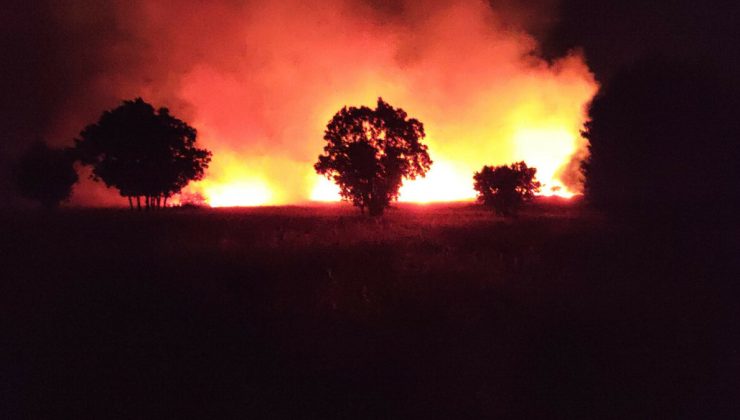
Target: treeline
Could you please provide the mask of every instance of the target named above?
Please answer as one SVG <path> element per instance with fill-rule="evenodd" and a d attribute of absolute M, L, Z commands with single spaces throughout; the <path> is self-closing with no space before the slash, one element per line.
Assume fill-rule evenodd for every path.
<path fill-rule="evenodd" d="M 166 108 L 155 109 L 139 98 L 125 103 L 114 110 L 105 112 L 97 123 L 87 126 L 75 141 L 75 152 L 82 163 L 91 166 L 93 178 L 119 190 L 120 194 L 128 199 L 129 204 L 132 209 L 136 200 L 136 208 L 141 208 L 142 202 L 146 208 L 158 208 L 166 205 L 171 196 L 180 192 L 189 182 L 202 179 L 211 159 L 211 151 L 195 147 L 197 131 L 183 121 L 172 116 Z"/>
<path fill-rule="evenodd" d="M 131 209 L 154 209 L 167 206 L 169 198 L 178 193 L 190 182 L 202 179 L 211 159 L 211 151 L 196 147 L 197 133 L 195 129 L 169 113 L 167 108 L 156 109 L 139 97 L 103 113 L 97 122 L 84 128 L 71 148 L 53 150 L 43 143 L 36 144 L 21 159 L 18 172 L 18 185 L 26 197 L 40 201 L 46 207 L 53 208 L 68 197 L 77 178 L 74 163 L 90 166 L 92 179 L 115 189 L 126 198 Z M 340 188 L 341 197 L 373 216 L 380 215 L 398 195 L 403 180 L 424 176 L 433 164 L 426 147 L 422 142 L 425 136 L 423 124 L 379 98 L 376 108 L 362 107 L 346 107 L 339 111 L 328 124 L 324 138 L 327 143 L 315 166 L 316 171 L 333 180 Z M 510 167 L 485 167 L 475 177 L 482 202 L 503 215 L 513 215 L 518 207 L 538 190 L 540 184 L 533 180 L 536 170 L 521 162 Z"/>
<path fill-rule="evenodd" d="M 121 196 L 126 198 L 131 209 L 149 209 L 166 207 L 168 199 L 182 190 L 189 182 L 202 179 L 211 159 L 211 151 L 196 147 L 197 131 L 183 121 L 171 115 L 166 107 L 158 109 L 138 98 L 130 101 L 124 101 L 119 107 L 103 113 L 98 121 L 85 127 L 74 141 L 74 147 L 58 150 L 52 149 L 42 143 L 36 144 L 22 157 L 18 170 L 18 183 L 20 190 L 26 197 L 40 201 L 46 207 L 54 207 L 69 197 L 73 184 L 79 179 L 73 167 L 76 162 L 92 167 L 92 180 L 103 182 L 107 187 L 117 188 Z"/>
<path fill-rule="evenodd" d="M 641 61 L 620 73 L 602 87 L 588 108 L 588 121 L 581 132 L 589 142 L 590 155 L 582 164 L 587 202 L 608 212 L 628 212 L 716 205 L 736 204 L 740 137 L 737 90 L 733 81 L 719 80 L 711 70 L 691 62 L 652 58 Z M 92 178 L 118 190 L 132 209 L 163 207 L 190 182 L 202 179 L 211 159 L 211 152 L 196 146 L 196 130 L 170 114 L 166 108 L 157 109 L 138 98 L 104 113 L 97 122 L 84 128 L 70 149 L 56 150 L 41 144 L 33 145 L 20 161 L 17 173 L 19 190 L 27 197 L 51 208 L 68 197 L 77 177 L 73 166 L 75 162 L 92 167 Z M 424 124 L 379 98 L 376 107 L 343 107 L 329 122 L 324 133 L 325 147 L 313 168 L 337 184 L 342 198 L 371 215 L 379 215 L 397 198 L 403 181 L 425 176 L 433 162 L 424 143 Z M 508 166 L 485 166 L 472 176 L 479 202 L 504 216 L 511 216 L 541 188 L 536 178 L 536 169 L 519 162 Z"/>

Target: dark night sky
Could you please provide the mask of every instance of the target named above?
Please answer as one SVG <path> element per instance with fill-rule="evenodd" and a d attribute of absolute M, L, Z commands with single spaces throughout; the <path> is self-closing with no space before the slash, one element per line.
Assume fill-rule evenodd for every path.
<path fill-rule="evenodd" d="M 0 162 L 3 167 L 0 184 L 3 191 L 8 189 L 8 169 L 23 146 L 36 139 L 46 137 L 60 124 L 60 110 L 73 108 L 87 115 L 93 115 L 119 100 L 98 91 L 82 103 L 70 103 L 98 76 L 112 66 L 122 67 L 117 74 L 123 78 L 161 78 L 159 85 L 167 85 L 167 75 L 152 71 L 151 57 L 156 56 L 155 47 L 138 39 L 140 32 L 130 30 L 135 20 L 117 15 L 110 3 L 95 0 L 33 1 L 5 1 L 0 20 L 2 28 L 0 80 L 3 94 L 0 111 L 3 116 L 3 135 Z M 658 54 L 713 62 L 731 79 L 735 78 L 740 60 L 739 26 L 740 6 L 738 2 L 653 1 L 545 0 L 490 0 L 492 6 L 513 28 L 522 28 L 540 41 L 540 54 L 547 58 L 560 57 L 572 48 L 583 48 L 590 67 L 600 82 L 606 82 L 615 71 L 642 56 Z M 364 0 L 364 4 L 376 10 L 380 19 L 402 19 L 405 1 L 381 0 Z M 226 7 L 243 8 L 247 2 L 231 0 L 222 2 Z M 64 7 L 85 12 L 59 16 Z M 66 139 L 47 139 L 53 144 L 70 144 Z M 189 7 L 200 7 L 210 2 L 192 1 Z"/>
<path fill-rule="evenodd" d="M 682 0 L 644 1 L 632 0 L 618 1 L 562 0 L 557 8 L 559 19 L 542 39 L 545 53 L 555 55 L 576 45 L 584 49 L 590 66 L 600 80 L 606 80 L 616 70 L 642 56 L 650 54 L 661 54 L 691 59 L 714 60 L 734 75 L 737 66 L 740 62 L 740 46 L 737 42 L 740 36 L 737 23 L 740 16 L 740 5 L 736 2 L 711 1 L 701 2 Z"/>

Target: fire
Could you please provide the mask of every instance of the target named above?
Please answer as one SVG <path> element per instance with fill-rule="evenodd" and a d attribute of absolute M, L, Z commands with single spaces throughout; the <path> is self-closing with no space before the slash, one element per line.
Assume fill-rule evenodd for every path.
<path fill-rule="evenodd" d="M 214 155 L 214 161 L 218 170 L 213 172 L 204 180 L 194 184 L 188 188 L 202 195 L 211 207 L 239 207 L 260 206 L 280 203 L 275 190 L 263 175 L 261 168 L 251 168 L 243 163 L 238 155 L 226 150 Z"/>
<path fill-rule="evenodd" d="M 578 149 L 579 134 L 573 133 L 562 127 L 547 127 L 539 128 L 533 127 L 522 129 L 516 132 L 514 139 L 517 149 L 517 154 L 531 166 L 537 168 L 537 178 L 542 184 L 540 195 L 555 196 L 570 198 L 576 194 L 563 184 L 558 177 L 560 168 L 564 166 Z"/>
<path fill-rule="evenodd" d="M 571 159 L 584 145 L 578 131 L 583 119 L 580 108 L 568 109 L 551 117 L 551 121 L 541 120 L 542 112 L 527 105 L 522 110 L 511 111 L 507 127 L 461 127 L 442 121 L 438 128 L 432 118 L 427 124 L 427 131 L 434 133 L 426 139 L 434 163 L 426 177 L 405 182 L 400 191 L 399 201 L 420 203 L 473 200 L 476 194 L 472 187 L 472 175 L 484 165 L 500 165 L 522 160 L 537 168 L 537 178 L 543 185 L 540 195 L 569 198 L 580 192 L 572 186 L 565 186 L 559 176 Z M 339 189 L 334 183 L 313 173 L 310 151 L 304 160 L 289 159 L 279 156 L 264 156 L 257 159 L 244 157 L 239 153 L 223 148 L 214 152 L 214 163 L 207 179 L 190 187 L 203 194 L 210 205 L 216 207 L 273 205 L 311 201 L 327 202 L 339 201 Z M 460 139 L 460 143 L 437 141 L 447 131 L 456 131 Z M 320 139 L 321 129 L 317 122 L 314 137 Z M 320 150 L 320 142 L 315 149 L 316 156 Z"/>
<path fill-rule="evenodd" d="M 576 193 L 567 188 L 557 177 L 557 170 L 567 162 L 576 149 L 577 136 L 562 129 L 527 129 L 517 131 L 515 142 L 521 156 L 526 156 L 526 160 L 529 164 L 538 168 L 537 178 L 543 185 L 539 195 L 572 198 Z M 475 200 L 476 193 L 473 187 L 472 176 L 480 167 L 462 164 L 455 164 L 442 160 L 436 160 L 426 177 L 405 181 L 400 190 L 399 202 L 421 203 L 463 201 Z M 310 201 L 331 202 L 340 200 L 339 189 L 334 183 L 323 177 L 318 177 L 310 194 Z"/>
<path fill-rule="evenodd" d="M 215 185 L 205 188 L 205 197 L 210 206 L 217 207 L 257 206 L 270 204 L 272 199 L 272 193 L 269 187 L 265 183 L 258 181 L 239 181 L 223 185 Z"/>
<path fill-rule="evenodd" d="M 399 201 L 408 202 L 425 203 L 447 201 L 461 201 L 475 198 L 475 192 L 472 187 L 472 172 L 470 172 L 444 161 L 435 161 L 432 167 L 425 177 L 410 181 L 405 182 L 400 191 Z"/>
<path fill-rule="evenodd" d="M 311 192 L 310 197 L 310 201 L 327 202 L 338 201 L 340 198 L 340 191 L 338 186 L 323 176 L 319 176 Z"/>
<path fill-rule="evenodd" d="M 501 165 L 523 160 L 538 169 L 538 179 L 545 184 L 543 194 L 569 195 L 579 192 L 576 158 L 585 156 L 585 142 L 578 134 L 585 120 L 584 109 L 599 87 L 579 50 L 556 59 L 542 60 L 536 38 L 525 32 L 529 22 L 551 17 L 544 12 L 503 6 L 499 2 L 451 0 L 387 2 L 350 0 L 249 2 L 199 2 L 188 7 L 172 8 L 169 2 L 152 0 L 123 2 L 109 11 L 122 30 L 121 36 L 101 44 L 106 48 L 91 55 L 101 60 L 93 78 L 64 103 L 64 111 L 54 118 L 65 122 L 53 138 L 71 138 L 99 107 L 113 98 L 143 97 L 157 106 L 163 106 L 198 130 L 198 144 L 214 152 L 205 180 L 190 185 L 183 193 L 202 194 L 212 206 L 289 204 L 337 199 L 337 187 L 317 176 L 312 168 L 324 145 L 322 137 L 327 123 L 342 106 L 373 105 L 379 96 L 424 123 L 430 154 L 435 163 L 426 178 L 404 183 L 400 200 L 423 202 L 473 199 L 472 175 L 484 165 Z M 101 192 L 99 185 L 77 187 L 73 202 L 100 205 L 108 201 L 97 197 L 107 192 L 115 202 L 124 204 L 113 188 Z"/>
<path fill-rule="evenodd" d="M 445 162 L 435 162 L 426 177 L 410 181 L 406 181 L 400 190 L 399 201 L 421 203 L 469 200 L 475 198 L 475 192 L 472 187 L 472 183 L 468 178 L 472 179 L 472 175 Z M 310 195 L 310 201 L 331 202 L 340 200 L 339 189 L 337 185 L 324 177 L 318 177 Z"/>
<path fill-rule="evenodd" d="M 399 199 L 406 202 L 422 202 L 469 200 L 474 198 L 472 175 L 484 165 L 501 165 L 523 160 L 538 170 L 537 177 L 544 185 L 541 194 L 568 197 L 580 192 L 581 186 L 574 183 L 572 157 L 584 155 L 585 142 L 578 133 L 585 120 L 585 107 L 599 87 L 578 51 L 549 63 L 536 57 L 536 42 L 525 33 L 508 31 L 496 23 L 499 16 L 484 2 L 443 1 L 430 9 L 420 6 L 413 28 L 392 23 L 365 26 L 366 16 L 334 13 L 333 8 L 305 9 L 305 17 L 296 20 L 293 8 L 270 3 L 253 11 L 246 26 L 234 15 L 234 26 L 222 28 L 237 41 L 216 43 L 201 50 L 206 57 L 187 69 L 178 83 L 177 99 L 190 106 L 189 122 L 199 130 L 199 142 L 214 153 L 206 179 L 187 188 L 202 193 L 212 206 L 249 205 L 271 205 L 339 200 L 338 187 L 315 173 L 313 166 L 324 145 L 323 132 L 326 124 L 342 106 L 373 105 L 379 96 L 424 123 L 429 153 L 434 163 L 426 177 L 403 183 Z M 186 49 L 201 38 L 182 43 Z"/>
<path fill-rule="evenodd" d="M 443 143 L 435 140 L 440 134 L 426 138 L 434 163 L 426 177 L 406 181 L 400 190 L 399 201 L 420 203 L 473 200 L 476 194 L 472 186 L 472 175 L 484 165 L 500 165 L 522 160 L 537 168 L 537 178 L 543 185 L 540 195 L 569 198 L 580 192 L 560 181 L 560 172 L 582 146 L 583 140 L 577 132 L 582 123 L 581 113 L 570 110 L 571 114 L 559 115 L 560 120 L 539 121 L 540 112 L 525 113 L 518 111 L 512 113 L 510 127 L 489 130 L 485 126 L 466 130 L 455 126 L 463 140 L 459 145 Z M 340 200 L 339 189 L 333 182 L 313 173 L 312 161 L 301 161 L 268 156 L 251 160 L 229 150 L 214 153 L 214 165 L 207 179 L 190 187 L 203 195 L 212 207 L 274 205 L 306 201 L 331 202 Z M 508 150 L 502 148 L 502 153 L 490 152 L 492 147 L 509 144 Z M 428 132 L 444 132 L 449 126 L 436 131 L 433 123 L 428 123 Z M 474 141 L 473 136 L 489 137 L 489 141 Z M 295 179 L 305 179 L 303 184 L 296 185 Z M 476 147 L 482 148 L 482 153 L 475 153 Z M 320 137 L 320 129 L 316 128 L 316 137 Z"/>

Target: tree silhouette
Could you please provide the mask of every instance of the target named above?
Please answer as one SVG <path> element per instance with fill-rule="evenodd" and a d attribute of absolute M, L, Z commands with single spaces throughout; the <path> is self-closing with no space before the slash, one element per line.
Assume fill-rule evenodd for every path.
<path fill-rule="evenodd" d="M 341 197 L 359 207 L 362 212 L 367 208 L 371 215 L 381 215 L 392 199 L 397 199 L 399 190 L 404 179 L 414 179 L 418 176 L 424 176 L 432 164 L 425 145 L 420 142 L 425 136 L 423 124 L 419 120 L 407 118 L 407 113 L 400 108 L 395 108 L 379 98 L 375 110 L 365 106 L 359 107 L 344 107 L 334 116 L 327 126 L 324 137 L 327 143 L 315 166 L 316 171 L 334 181 L 340 188 Z"/>
<path fill-rule="evenodd" d="M 199 192 L 191 192 L 185 193 L 186 192 L 179 194 L 179 208 L 200 208 L 208 206 L 207 201 L 203 194 Z"/>
<path fill-rule="evenodd" d="M 78 181 L 78 176 L 73 166 L 74 160 L 69 150 L 63 149 L 52 149 L 44 142 L 40 141 L 35 143 L 21 156 L 16 171 L 16 182 L 19 192 L 25 197 L 39 202 L 46 208 L 54 208 L 70 197 L 72 186 Z"/>
<path fill-rule="evenodd" d="M 532 199 L 535 193 L 539 191 L 541 184 L 535 180 L 536 168 L 529 168 L 524 161 L 507 166 L 484 166 L 481 171 L 474 174 L 474 188 L 478 193 L 478 201 L 494 210 L 498 215 L 511 216 L 515 215 L 524 202 Z"/>
<path fill-rule="evenodd" d="M 167 108 L 156 110 L 149 104 L 138 98 L 132 101 L 125 101 L 119 107 L 103 113 L 98 122 L 87 126 L 76 140 L 76 150 L 81 161 L 93 168 L 93 179 L 102 181 L 109 187 L 116 187 L 121 195 L 128 198 L 130 207 L 133 208 L 133 198 L 136 198 L 137 208 L 141 208 L 141 197 L 144 197 L 144 204 L 147 208 L 165 206 L 168 198 L 179 192 L 191 181 L 202 179 L 211 157 L 211 151 L 195 147 L 196 130 L 170 114 Z"/>
<path fill-rule="evenodd" d="M 709 65 L 661 58 L 650 58 L 620 72 L 601 89 L 588 108 L 590 121 L 586 123 L 583 134 L 589 141 L 590 156 L 583 166 L 586 197 L 591 204 L 609 211 L 624 212 L 643 212 L 657 209 L 704 208 L 709 205 L 722 205 L 737 201 L 738 157 L 738 96 L 730 83 L 717 78 Z"/>

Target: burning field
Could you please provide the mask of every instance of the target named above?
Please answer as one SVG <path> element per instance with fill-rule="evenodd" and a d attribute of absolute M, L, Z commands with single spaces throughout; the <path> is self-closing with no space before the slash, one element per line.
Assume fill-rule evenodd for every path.
<path fill-rule="evenodd" d="M 585 141 L 578 135 L 585 118 L 585 107 L 598 87 L 578 50 L 550 61 L 539 58 L 537 41 L 526 31 L 548 15 L 541 10 L 520 13 L 480 1 L 382 2 L 335 0 L 313 4 L 300 1 L 198 3 L 179 8 L 162 1 L 116 2 L 101 18 L 80 2 L 71 2 L 68 8 L 55 11 L 54 19 L 62 25 L 78 25 L 81 37 L 87 28 L 110 20 L 116 28 L 103 45 L 93 42 L 86 46 L 98 56 L 97 71 L 76 82 L 83 87 L 57 109 L 47 136 L 64 145 L 104 109 L 114 107 L 121 99 L 140 96 L 183 117 L 199 130 L 199 142 L 215 154 L 205 181 L 189 186 L 188 193 L 201 193 L 211 206 L 269 205 L 338 200 L 337 187 L 315 174 L 312 166 L 321 150 L 323 131 L 330 118 L 343 106 L 372 105 L 380 96 L 424 123 L 433 166 L 426 178 L 405 183 L 399 200 L 414 202 L 465 200 L 473 199 L 472 174 L 486 164 L 506 164 L 522 160 L 537 168 L 544 194 L 569 196 L 582 190 L 578 164 L 585 155 Z M 72 203 L 84 205 L 122 204 L 113 191 L 86 182 L 77 188 Z"/>
<path fill-rule="evenodd" d="M 740 418 L 738 222 L 739 141 L 737 69 L 737 15 L 728 7 L 687 1 L 531 0 L 10 0 L 0 15 L 4 122 L 0 163 L 0 418 L 290 418 L 452 418 Z"/>

